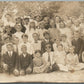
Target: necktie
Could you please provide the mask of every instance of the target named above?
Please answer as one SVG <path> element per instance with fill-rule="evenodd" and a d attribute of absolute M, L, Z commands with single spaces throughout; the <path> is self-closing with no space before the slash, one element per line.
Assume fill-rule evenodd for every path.
<path fill-rule="evenodd" d="M 49 61 L 51 66 L 50 56 L 49 52 L 48 55 L 48 63 Z"/>
<path fill-rule="evenodd" d="M 9 56 L 11 57 L 11 52 L 9 52 Z"/>

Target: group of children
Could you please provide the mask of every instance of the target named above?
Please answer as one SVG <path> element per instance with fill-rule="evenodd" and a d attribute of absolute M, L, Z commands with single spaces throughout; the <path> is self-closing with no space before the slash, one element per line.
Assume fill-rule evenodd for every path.
<path fill-rule="evenodd" d="M 45 16 L 41 22 L 37 21 L 28 17 L 23 18 L 23 19 L 19 17 L 16 20 L 14 27 L 9 26 L 11 25 L 4 26 L 3 31 L 0 31 L 0 71 L 2 68 L 2 72 L 5 73 L 13 74 L 16 76 L 22 75 L 31 74 L 49 73 L 55 71 L 63 71 L 67 72 L 70 71 L 83 70 L 84 68 L 84 32 L 83 24 L 84 26 L 84 18 L 80 19 L 81 18 L 75 18 L 75 21 L 73 18 L 69 18 L 68 16 L 67 20 L 62 20 L 64 19 L 58 16 L 56 16 L 52 18 L 46 17 Z M 45 28 L 48 24 L 49 28 Z"/>

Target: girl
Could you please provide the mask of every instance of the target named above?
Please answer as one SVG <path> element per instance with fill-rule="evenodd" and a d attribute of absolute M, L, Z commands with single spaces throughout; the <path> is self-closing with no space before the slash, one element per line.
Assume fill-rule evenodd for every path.
<path fill-rule="evenodd" d="M 33 60 L 33 73 L 42 73 L 46 72 L 47 67 L 48 69 L 48 64 L 46 64 L 46 63 L 42 57 L 41 51 L 39 50 L 35 51 L 35 52 Z"/>
<path fill-rule="evenodd" d="M 49 30 L 51 40 L 54 42 L 55 39 L 60 36 L 60 31 L 58 30 L 56 24 L 55 26 L 55 22 L 52 18 L 50 21 L 51 28 L 48 29 L 48 32 Z"/>
<path fill-rule="evenodd" d="M 39 25 L 39 31 L 38 29 L 39 33 L 39 36 L 40 34 L 39 39 L 42 40 L 44 39 L 43 33 L 47 31 L 47 29 L 45 29 L 43 22 L 40 22 Z"/>
<path fill-rule="evenodd" d="M 66 65 L 66 54 L 64 50 L 63 49 L 63 45 L 61 44 L 57 46 L 57 51 L 53 52 L 55 53 L 54 59 L 58 66 L 61 72 L 62 71 L 68 71 L 68 69 Z"/>
<path fill-rule="evenodd" d="M 61 43 L 61 39 L 59 38 L 58 38 L 54 40 L 53 46 L 53 50 L 56 51 L 57 51 L 57 45 L 58 47 Z"/>
<path fill-rule="evenodd" d="M 66 23 L 66 34 L 68 42 L 71 44 L 72 37 L 73 31 L 73 26 L 72 28 L 73 24 L 71 20 L 68 20 Z"/>
<path fill-rule="evenodd" d="M 74 54 L 74 48 L 76 47 L 72 46 L 71 46 L 69 50 L 69 54 L 67 56 L 66 63 L 69 70 L 80 70 L 84 68 L 84 64 L 83 63 L 79 63 L 78 55 L 76 54 Z"/>
<path fill-rule="evenodd" d="M 68 37 L 64 34 L 61 35 L 62 42 L 60 43 L 63 45 L 63 49 L 67 52 L 65 53 L 68 53 L 69 47 L 72 45 L 68 42 L 67 38 Z"/>
<path fill-rule="evenodd" d="M 38 29 L 36 29 L 35 21 L 34 23 L 33 21 L 29 23 L 29 27 L 26 31 L 25 33 L 27 34 L 29 38 L 28 39 L 29 42 L 34 42 L 34 40 L 32 36 L 33 33 L 38 33 Z"/>

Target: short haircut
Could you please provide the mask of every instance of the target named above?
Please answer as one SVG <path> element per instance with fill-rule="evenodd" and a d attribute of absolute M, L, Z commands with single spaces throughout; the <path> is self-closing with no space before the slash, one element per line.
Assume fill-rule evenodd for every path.
<path fill-rule="evenodd" d="M 33 36 L 36 35 L 38 36 L 38 33 L 34 33 L 32 34 Z"/>
<path fill-rule="evenodd" d="M 51 44 L 50 43 L 46 43 L 45 45 L 45 49 L 48 44 L 51 48 Z"/>
<path fill-rule="evenodd" d="M 22 38 L 24 37 L 28 38 L 28 35 L 26 34 L 24 34 L 23 33 Z"/>
<path fill-rule="evenodd" d="M 6 47 L 11 46 L 13 49 L 13 44 L 10 43 L 6 45 Z"/>
<path fill-rule="evenodd" d="M 46 34 L 50 35 L 49 32 L 48 33 L 47 31 L 43 33 L 43 36 L 47 35 Z"/>
<path fill-rule="evenodd" d="M 16 22 L 15 26 L 16 30 L 19 25 L 21 27 L 18 27 L 22 29 L 22 26 L 19 22 L 18 25 Z"/>
<path fill-rule="evenodd" d="M 42 54 L 41 51 L 42 50 L 37 50 L 36 49 L 35 54 L 39 53 Z"/>

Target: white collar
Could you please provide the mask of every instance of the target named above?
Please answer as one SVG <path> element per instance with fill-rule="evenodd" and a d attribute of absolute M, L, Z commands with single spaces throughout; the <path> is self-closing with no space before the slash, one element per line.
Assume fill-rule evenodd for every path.
<path fill-rule="evenodd" d="M 27 54 L 23 54 L 23 55 L 25 58 Z"/>

